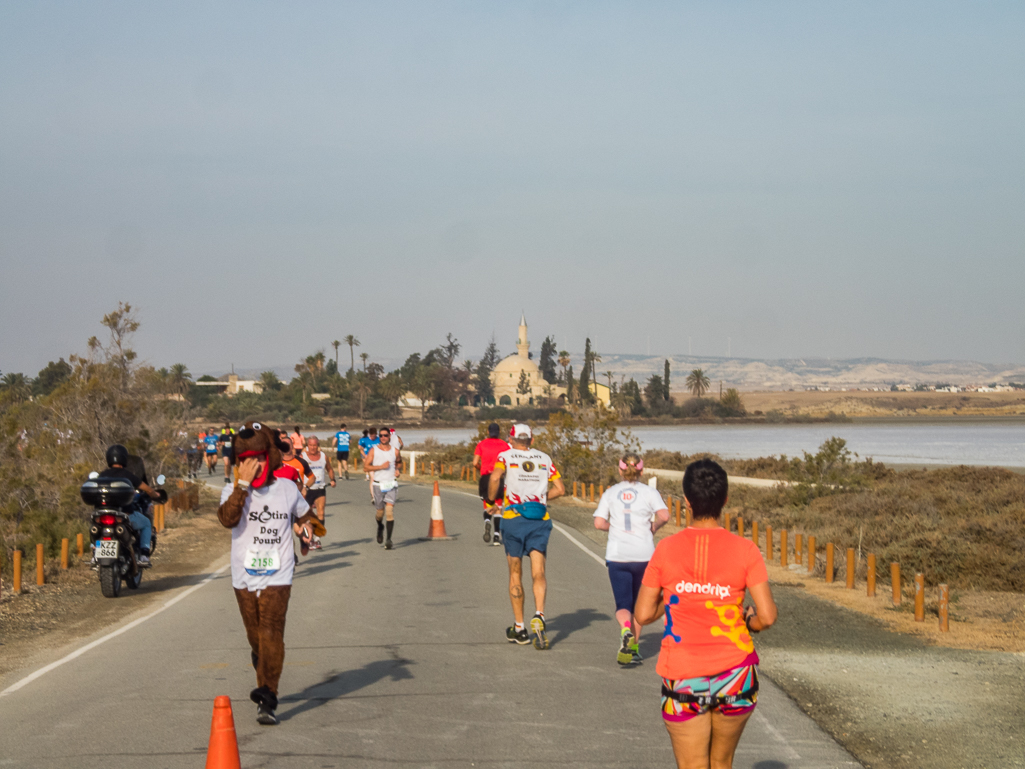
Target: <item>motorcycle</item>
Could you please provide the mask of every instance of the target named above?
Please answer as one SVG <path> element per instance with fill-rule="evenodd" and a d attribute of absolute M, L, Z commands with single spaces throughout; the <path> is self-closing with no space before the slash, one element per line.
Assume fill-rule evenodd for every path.
<path fill-rule="evenodd" d="M 129 515 L 136 510 L 145 514 L 149 505 L 149 497 L 139 494 L 129 481 L 119 478 L 101 478 L 94 471 L 80 489 L 81 500 L 94 507 L 90 532 L 93 545 L 93 556 L 98 569 L 102 594 L 110 599 L 120 596 L 122 582 L 131 589 L 137 589 L 141 584 L 144 567 L 137 561 L 141 554 L 140 535 L 130 526 Z M 156 552 L 156 535 L 154 531 L 151 540 L 150 553 Z M 166 476 L 161 475 L 156 479 L 157 487 L 163 485 Z M 167 501 L 166 491 L 158 489 L 162 503 Z"/>

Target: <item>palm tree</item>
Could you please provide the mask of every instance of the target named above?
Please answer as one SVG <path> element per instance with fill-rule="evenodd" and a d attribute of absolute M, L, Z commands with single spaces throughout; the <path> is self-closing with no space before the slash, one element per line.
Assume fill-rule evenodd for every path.
<path fill-rule="evenodd" d="M 263 393 L 273 392 L 279 389 L 282 383 L 274 371 L 265 371 L 260 374 L 259 382 Z"/>
<path fill-rule="evenodd" d="M 340 346 L 343 343 L 339 340 L 335 340 L 330 344 L 334 347 L 336 355 L 335 359 L 336 367 L 336 372 L 338 365 L 338 353 Z"/>
<path fill-rule="evenodd" d="M 351 360 L 350 373 L 354 372 L 354 346 L 360 346 L 360 342 L 356 336 L 350 334 L 343 337 L 343 343 L 347 344 L 350 348 L 350 358 Z"/>
<path fill-rule="evenodd" d="M 363 370 L 366 374 L 367 366 L 367 361 L 369 357 L 368 353 L 363 352 L 360 356 L 363 364 Z"/>
<path fill-rule="evenodd" d="M 603 373 L 607 378 L 609 382 L 610 397 L 613 390 L 613 380 L 614 372 L 610 371 L 607 371 Z"/>
<path fill-rule="evenodd" d="M 192 375 L 188 370 L 186 364 L 181 363 L 177 363 L 172 365 L 168 374 L 168 383 L 172 391 L 180 396 L 184 396 L 192 383 Z"/>
<path fill-rule="evenodd" d="M 31 384 L 28 378 L 22 373 L 9 373 L 0 378 L 0 390 L 7 394 L 14 402 L 21 402 L 29 399 L 31 392 Z"/>
<path fill-rule="evenodd" d="M 700 398 L 710 387 L 710 380 L 704 373 L 702 369 L 698 368 L 691 371 L 685 381 L 687 387 L 694 396 Z"/>
<path fill-rule="evenodd" d="M 567 368 L 571 362 L 570 352 L 564 350 L 558 352 L 558 362 L 563 369 L 563 380 L 565 383 L 566 379 Z"/>

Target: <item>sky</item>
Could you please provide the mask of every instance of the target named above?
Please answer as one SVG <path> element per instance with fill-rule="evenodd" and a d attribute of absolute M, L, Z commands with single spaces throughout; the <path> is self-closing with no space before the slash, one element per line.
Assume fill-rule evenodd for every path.
<path fill-rule="evenodd" d="M 451 331 L 464 346 L 461 358 L 479 358 L 493 334 L 503 354 L 512 354 L 521 310 L 528 318 L 534 351 L 549 333 L 561 348 L 581 352 L 587 336 L 599 352 L 741 356 L 746 358 L 867 357 L 1025 363 L 1025 45 L 1025 3 L 520 2 L 402 3 L 6 2 L 0 5 L 0 369 L 33 373 L 55 358 L 83 352 L 104 314 L 126 300 L 139 309 L 137 351 L 156 367 L 184 361 L 195 374 L 288 364 L 353 333 L 370 359 L 394 360 L 438 346 Z"/>

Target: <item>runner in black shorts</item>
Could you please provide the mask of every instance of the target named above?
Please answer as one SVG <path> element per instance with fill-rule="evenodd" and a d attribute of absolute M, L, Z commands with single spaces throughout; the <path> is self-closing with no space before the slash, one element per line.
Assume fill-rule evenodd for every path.
<path fill-rule="evenodd" d="M 500 483 L 497 496 L 492 499 L 489 495 L 489 480 L 497 458 L 500 453 L 511 448 L 507 442 L 499 438 L 500 426 L 496 423 L 491 423 L 488 427 L 488 438 L 479 442 L 475 448 L 473 464 L 481 473 L 479 484 L 479 495 L 484 505 L 484 542 L 497 546 L 501 544 L 500 524 L 502 517 L 499 508 L 505 492 L 504 475 Z"/>

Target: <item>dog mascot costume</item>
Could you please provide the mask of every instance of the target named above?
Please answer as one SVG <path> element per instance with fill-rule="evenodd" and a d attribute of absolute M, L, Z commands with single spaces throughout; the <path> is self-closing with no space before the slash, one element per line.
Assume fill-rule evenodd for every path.
<path fill-rule="evenodd" d="M 232 530 L 231 559 L 232 583 L 250 646 L 258 685 L 249 695 L 258 707 L 257 722 L 267 725 L 277 724 L 278 686 L 285 654 L 283 637 L 295 562 L 292 530 L 300 530 L 307 539 L 311 531 L 321 536 L 325 531 L 292 481 L 275 477 L 275 473 L 282 465 L 282 454 L 275 429 L 249 420 L 233 438 L 232 448 L 236 471 L 236 483 L 224 487 L 218 512 L 219 523 Z M 255 472 L 250 458 L 258 462 L 253 479 L 247 482 L 242 476 Z"/>

